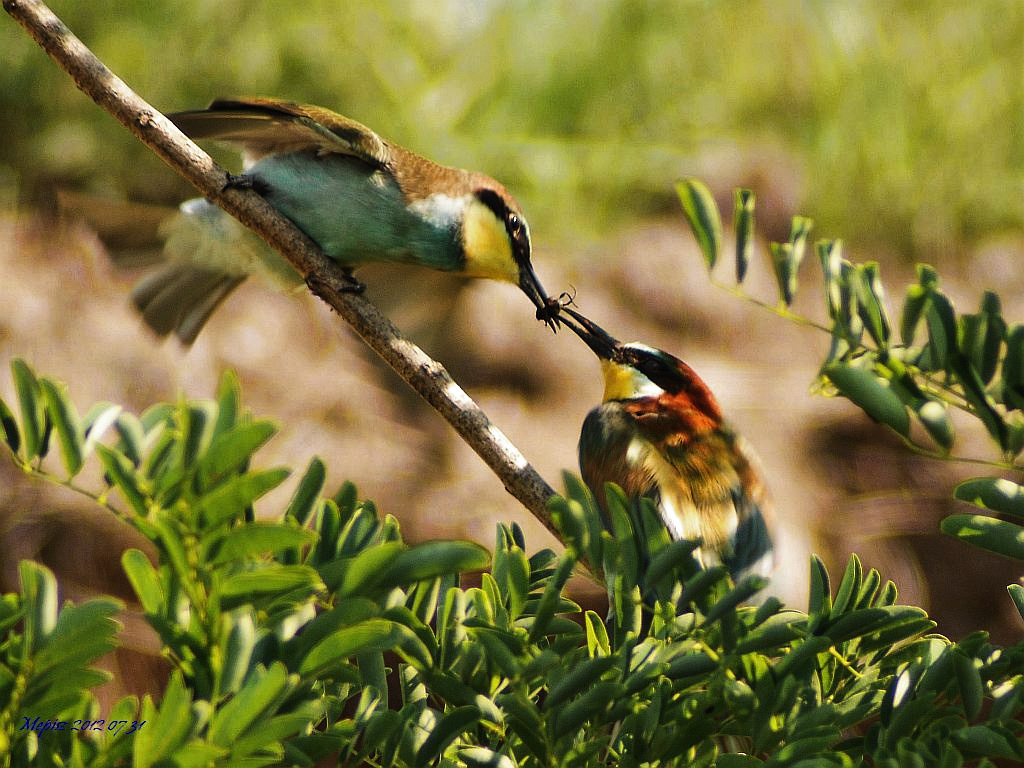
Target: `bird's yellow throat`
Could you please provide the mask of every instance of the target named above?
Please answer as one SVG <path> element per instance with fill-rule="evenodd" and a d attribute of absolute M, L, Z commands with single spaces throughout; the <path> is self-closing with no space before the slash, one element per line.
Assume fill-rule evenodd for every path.
<path fill-rule="evenodd" d="M 662 395 L 664 391 L 634 367 L 629 366 L 602 359 L 600 362 L 605 384 L 603 401 L 624 400 L 648 396 L 655 397 Z"/>
<path fill-rule="evenodd" d="M 468 203 L 463 222 L 463 245 L 466 261 L 463 273 L 469 277 L 494 279 L 516 284 L 519 280 L 519 268 L 513 257 L 509 237 L 504 224 L 487 205 L 474 198 Z"/>

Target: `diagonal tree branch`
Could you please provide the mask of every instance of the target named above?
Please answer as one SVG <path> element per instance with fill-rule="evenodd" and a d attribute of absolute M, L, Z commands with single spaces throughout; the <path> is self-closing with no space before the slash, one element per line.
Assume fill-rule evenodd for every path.
<path fill-rule="evenodd" d="M 21 25 L 84 92 L 207 197 L 264 238 L 303 275 L 310 289 L 340 314 L 364 341 L 442 416 L 499 477 L 507 490 L 557 536 L 545 503 L 554 492 L 519 451 L 443 368 L 400 332 L 373 304 L 361 296 L 343 292 L 347 281 L 342 271 L 306 236 L 255 192 L 227 187 L 228 175 L 166 118 L 108 69 L 43 3 L 36 0 L 3 0 L 3 9 Z"/>

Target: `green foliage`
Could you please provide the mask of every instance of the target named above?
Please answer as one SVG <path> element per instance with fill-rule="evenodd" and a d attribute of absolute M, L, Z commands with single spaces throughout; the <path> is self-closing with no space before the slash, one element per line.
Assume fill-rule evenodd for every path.
<path fill-rule="evenodd" d="M 100 599 L 58 609 L 54 577 L 40 565 L 21 564 L 21 592 L 0 599 L 0 737 L 9 749 L 6 765 L 53 764 L 157 766 L 367 764 L 386 766 L 740 766 L 966 764 L 989 756 L 1024 760 L 1024 645 L 997 650 L 980 633 L 955 644 L 930 633 L 934 625 L 921 609 L 897 604 L 896 589 L 853 557 L 834 592 L 822 562 L 813 560 L 809 611 L 789 610 L 772 598 L 748 605 L 765 581 L 752 576 L 734 585 L 722 569 L 701 570 L 692 556 L 693 542 L 670 542 L 649 503 L 634 509 L 620 490 L 610 486 L 610 530 L 605 530 L 591 494 L 577 478 L 566 475 L 566 494 L 549 502 L 566 540 L 566 551 L 529 554 L 519 527 L 499 525 L 493 555 L 468 542 L 403 543 L 397 523 L 358 497 L 351 483 L 325 498 L 325 467 L 313 459 L 279 518 L 256 517 L 253 506 L 288 473 L 256 468 L 254 455 L 275 430 L 242 410 L 237 380 L 226 374 L 215 400 L 156 405 L 138 417 L 104 403 L 78 419 L 63 387 L 17 362 L 12 365 L 22 417 L 2 403 L 4 442 L 12 459 L 26 471 L 82 492 L 141 532 L 155 548 L 156 562 L 135 548 L 124 552 L 121 562 L 172 671 L 162 694 L 118 701 L 102 721 L 90 689 L 106 678 L 90 667 L 115 645 L 114 601 Z M 565 585 L 581 561 L 601 564 L 612 610 L 606 619 L 566 598 Z M 94 453 L 105 471 L 98 494 L 75 485 Z M 70 723 L 101 722 L 100 730 L 70 731 Z M 989 504 L 1007 489 L 978 489 Z M 473 586 L 459 577 L 479 571 Z"/>
<path fill-rule="evenodd" d="M 841 241 L 816 242 L 829 326 L 816 326 L 830 334 L 831 343 L 820 372 L 820 391 L 845 397 L 871 417 L 900 436 L 914 450 L 938 458 L 951 457 L 956 441 L 951 412 L 959 412 L 981 423 L 1001 457 L 991 465 L 1000 469 L 1024 470 L 1020 459 L 1024 446 L 1024 324 L 1012 324 L 1002 317 L 999 295 L 985 290 L 976 313 L 957 313 L 950 298 L 939 288 L 939 276 L 931 266 L 918 265 L 916 282 L 907 287 L 897 326 L 891 318 L 877 262 L 858 264 L 843 258 Z M 973 544 L 1024 563 L 1024 487 L 1008 479 L 982 476 L 957 487 L 956 498 L 1011 519 L 1003 520 L 981 515 L 958 514 L 943 520 L 942 530 Z M 722 237 L 715 200 L 700 181 L 690 179 L 680 184 L 684 213 L 710 267 L 717 261 Z M 810 226 L 809 220 L 795 216 L 789 243 L 771 243 L 772 263 L 779 287 L 780 314 L 808 325 L 818 325 L 789 311 L 796 289 L 796 274 Z M 742 215 L 737 217 L 736 271 L 738 283 L 743 280 L 750 257 L 754 199 L 749 190 L 739 190 L 736 201 L 742 200 Z M 1018 609 L 1023 608 L 1020 585 L 1010 589 Z"/>
<path fill-rule="evenodd" d="M 814 204 L 814 220 L 832 229 L 841 225 L 857 243 L 887 242 L 912 256 L 936 245 L 971 241 L 1024 224 L 1018 189 L 1024 162 L 1018 139 L 1024 96 L 1020 72 L 1020 40 L 1024 38 L 1024 7 L 1014 0 L 979 0 L 975 2 L 862 0 L 854 6 L 786 0 L 745 3 L 607 0 L 595 3 L 561 0 L 535 4 L 393 2 L 377 4 L 313 0 L 300 4 L 181 1 L 173 3 L 53 2 L 57 14 L 119 75 L 161 110 L 197 108 L 217 96 L 266 95 L 321 104 L 358 119 L 390 138 L 447 164 L 478 168 L 507 183 L 525 205 L 534 231 L 544 243 L 667 210 L 666 182 L 677 174 L 729 164 L 724 174 L 769 179 Z M 6 20 L 0 27 L 0 136 L 0 193 L 5 175 L 19 177 L 23 191 L 34 191 L 54 177 L 102 191 L 176 202 L 188 190 L 66 82 L 21 29 Z M 188 49 L 188 58 L 164 55 Z"/>

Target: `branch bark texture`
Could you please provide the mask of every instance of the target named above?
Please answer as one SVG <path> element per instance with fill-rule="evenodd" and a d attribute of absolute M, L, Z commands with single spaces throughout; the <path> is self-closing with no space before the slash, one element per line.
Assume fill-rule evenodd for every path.
<path fill-rule="evenodd" d="M 159 111 L 140 97 L 106 67 L 45 4 L 36 0 L 3 0 L 4 10 L 17 21 L 92 100 L 122 124 L 198 190 L 262 237 L 302 274 L 311 290 L 340 314 L 358 334 L 391 368 L 441 414 L 502 481 L 506 489 L 557 536 L 545 503 L 554 492 L 520 452 L 441 366 L 401 333 L 369 300 L 343 290 L 348 282 L 340 268 L 320 251 L 314 242 L 253 191 L 227 188 L 228 174 Z"/>

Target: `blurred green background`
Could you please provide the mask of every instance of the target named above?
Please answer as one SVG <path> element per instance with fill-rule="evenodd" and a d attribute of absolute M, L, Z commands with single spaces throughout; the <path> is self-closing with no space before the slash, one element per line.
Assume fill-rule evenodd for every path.
<path fill-rule="evenodd" d="M 727 175 L 738 165 L 738 181 L 770 193 L 775 175 L 788 193 L 767 196 L 781 218 L 799 211 L 815 219 L 819 233 L 915 259 L 940 260 L 985 235 L 1024 224 L 1024 3 L 1014 0 L 892 2 L 888 0 L 713 2 L 611 0 L 340 2 L 313 0 L 300 4 L 238 0 L 183 0 L 149 3 L 54 1 L 53 8 L 106 63 L 151 103 L 164 110 L 195 108 L 220 95 L 272 95 L 329 106 L 440 162 L 485 169 L 515 190 L 529 212 L 536 237 L 579 240 L 674 205 L 670 184 L 679 174 Z M 0 160 L 25 196 L 53 178 L 160 201 L 180 195 L 173 176 L 78 92 L 15 25 L 1 24 Z"/>
<path fill-rule="evenodd" d="M 902 600 L 926 606 L 954 637 L 983 625 L 1010 637 L 1021 630 L 1004 586 L 1019 576 L 1010 565 L 937 533 L 955 482 L 985 470 L 919 458 L 849 405 L 808 394 L 829 341 L 711 288 L 672 189 L 682 175 L 704 179 L 728 211 L 736 185 L 756 190 L 759 234 L 785 240 L 794 213 L 814 218 L 813 237 L 844 238 L 850 259 L 880 259 L 886 284 L 897 294 L 919 260 L 939 265 L 949 295 L 972 309 L 983 287 L 1000 291 L 1007 319 L 1024 319 L 1024 3 L 1019 0 L 689 2 L 682 0 L 409 0 L 405 2 L 326 2 L 52 0 L 52 8 L 92 50 L 145 99 L 165 111 L 201 107 L 217 96 L 266 95 L 328 106 L 437 161 L 491 173 L 520 199 L 532 228 L 536 269 L 548 291 L 576 286 L 581 309 L 623 340 L 643 340 L 685 357 L 716 392 L 728 415 L 762 455 L 778 512 L 780 567 L 772 587 L 798 606 L 804 600 L 809 551 L 839 568 L 852 550 L 901 586 Z M 57 227 L 45 214 L 57 186 L 141 201 L 176 204 L 192 190 L 80 93 L 12 20 L 0 16 L 0 359 L 25 356 L 40 372 L 66 381 L 80 408 L 105 399 L 139 410 L 158 400 L 212 394 L 220 369 L 234 367 L 252 410 L 283 424 L 262 460 L 301 468 L 315 452 L 324 457 L 333 484 L 347 478 L 401 521 L 407 540 L 458 535 L 492 543 L 496 519 L 520 522 L 533 549 L 551 542 L 451 430 L 309 297 L 275 295 L 251 281 L 227 301 L 191 349 L 155 344 L 128 305 L 131 280 L 113 270 L 93 233 L 79 226 Z M 553 486 L 562 470 L 575 470 L 579 425 L 602 391 L 590 351 L 563 333 L 552 339 L 514 289 L 432 273 L 368 268 L 358 274 L 399 327 L 445 365 Z M 122 545 L 104 515 L 66 494 L 47 495 L 0 461 L 0 581 L 12 585 L 18 557 L 54 562 L 69 596 L 97 589 L 128 595 L 116 563 Z M 757 296 L 776 300 L 762 241 L 747 284 Z M 821 313 L 813 259 L 806 259 L 797 311 Z M 966 453 L 992 458 L 984 435 L 961 432 Z M 11 396 L 9 377 L 0 374 L 0 395 Z"/>

